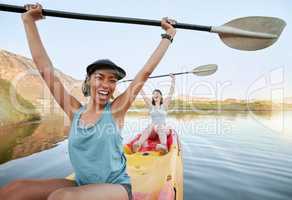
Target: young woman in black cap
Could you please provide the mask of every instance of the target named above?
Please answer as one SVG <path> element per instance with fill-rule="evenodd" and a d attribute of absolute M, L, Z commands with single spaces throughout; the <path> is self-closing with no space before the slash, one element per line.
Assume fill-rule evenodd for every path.
<path fill-rule="evenodd" d="M 71 120 L 71 128 L 69 138 L 69 152 L 70 158 L 75 174 L 75 181 L 64 179 L 34 180 L 18 180 L 13 182 L 2 188 L 0 192 L 1 200 L 25 199 L 34 200 L 38 199 L 61 200 L 75 200 L 117 199 L 121 200 L 132 199 L 131 184 L 130 178 L 126 171 L 126 159 L 123 152 L 122 141 L 120 131 L 123 127 L 124 118 L 127 111 L 149 76 L 158 64 L 167 50 L 176 32 L 173 26 L 174 21 L 166 19 L 162 19 L 161 26 L 167 32 L 162 35 L 162 39 L 157 48 L 143 67 L 137 74 L 134 80 L 125 91 L 111 102 L 110 99 L 116 87 L 117 81 L 125 77 L 126 73 L 124 70 L 109 60 L 98 60 L 87 67 L 87 76 L 82 88 L 84 95 L 90 97 L 89 103 L 84 106 L 74 97 L 68 93 L 59 79 L 55 74 L 53 65 L 46 52 L 41 41 L 35 22 L 43 18 L 42 13 L 42 8 L 40 4 L 26 6 L 27 12 L 22 15 L 24 25 L 28 42 L 33 60 L 55 99 Z"/>

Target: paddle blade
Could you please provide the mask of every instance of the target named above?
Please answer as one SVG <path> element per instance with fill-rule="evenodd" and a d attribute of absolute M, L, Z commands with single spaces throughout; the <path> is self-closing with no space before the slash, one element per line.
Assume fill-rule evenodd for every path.
<path fill-rule="evenodd" d="M 207 65 L 203 65 L 196 68 L 192 70 L 192 73 L 198 76 L 207 76 L 212 74 L 216 72 L 218 67 L 216 64 L 209 64 Z"/>
<path fill-rule="evenodd" d="M 251 51 L 263 49 L 270 46 L 276 42 L 283 30 L 286 24 L 282 19 L 270 17 L 264 17 L 257 16 L 253 17 L 246 17 L 233 20 L 220 27 L 225 28 L 232 31 L 223 32 L 219 33 L 219 36 L 224 43 L 228 46 L 235 49 Z"/>

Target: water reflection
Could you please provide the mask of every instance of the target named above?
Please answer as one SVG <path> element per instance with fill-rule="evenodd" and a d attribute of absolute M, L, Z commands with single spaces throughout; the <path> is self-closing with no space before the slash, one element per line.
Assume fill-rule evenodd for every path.
<path fill-rule="evenodd" d="M 183 112 L 175 114 L 171 113 L 167 120 L 176 130 L 180 136 L 183 149 L 184 169 L 184 199 L 195 199 L 206 200 L 211 199 L 222 200 L 244 199 L 272 200 L 277 199 L 290 200 L 292 195 L 291 187 L 292 181 L 292 125 L 288 122 L 292 121 L 292 112 L 257 112 L 256 114 L 248 112 L 228 112 L 204 115 Z M 67 149 L 67 139 L 56 147 L 46 151 L 0 165 L 0 187 L 15 179 L 24 178 L 49 178 L 64 177 L 72 172 Z M 53 117 L 36 125 L 25 133 L 21 133 L 11 152 L 16 152 L 21 156 L 28 155 L 33 152 L 52 147 L 58 141 L 66 137 L 66 130 L 62 118 Z M 134 115 L 128 114 L 125 121 L 125 127 L 122 134 L 125 140 L 134 136 L 150 123 L 149 114 L 139 114 Z M 1 148 L 6 143 L 1 139 L 7 137 L 8 131 L 0 134 Z M 284 129 L 284 133 L 275 131 L 278 127 Z M 16 132 L 9 132 L 15 135 L 10 137 L 16 138 Z M 38 163 L 44 163 L 41 167 Z M 12 155 L 9 159 L 13 159 Z"/>
<path fill-rule="evenodd" d="M 31 122 L 24 124 L 2 128 L 0 130 L 0 164 L 4 163 L 10 160 L 30 155 L 34 153 L 42 151 L 53 147 L 58 142 L 63 140 L 67 137 L 68 127 L 64 127 L 64 121 L 62 116 L 47 116 L 41 121 L 35 122 Z"/>
<path fill-rule="evenodd" d="M 12 159 L 14 153 L 13 149 L 18 145 L 21 143 L 22 138 L 26 137 L 31 135 L 38 126 L 38 123 L 29 123 L 18 127 L 14 127 L 0 128 L 0 164 L 1 164 Z"/>
<path fill-rule="evenodd" d="M 63 140 L 67 137 L 68 127 L 64 125 L 64 117 L 59 115 L 50 116 L 52 115 L 43 117 L 42 121 L 32 123 L 22 124 L 12 127 L 0 128 L 0 164 L 4 163 L 10 160 L 30 155 L 34 153 L 54 147 L 56 143 Z M 213 134 L 232 132 L 236 123 L 236 120 L 246 119 L 250 119 L 272 130 L 280 131 L 283 126 L 283 121 L 280 117 L 284 112 L 258 111 L 249 112 L 227 111 L 209 111 L 204 113 L 181 111 L 183 112 L 178 112 L 174 111 L 169 113 L 169 120 L 171 125 L 177 123 L 181 132 L 192 134 L 200 134 L 204 133 Z M 130 118 L 139 119 L 135 122 L 131 121 L 130 125 L 125 123 L 125 130 L 129 129 L 134 135 L 144 129 L 150 121 L 149 116 L 147 112 L 130 112 L 126 115 Z M 290 112 L 286 112 L 285 120 L 291 116 Z M 134 129 L 135 131 L 131 128 L 137 123 Z M 285 128 L 285 132 L 287 135 L 287 128 Z M 191 133 L 186 130 L 192 130 Z"/>

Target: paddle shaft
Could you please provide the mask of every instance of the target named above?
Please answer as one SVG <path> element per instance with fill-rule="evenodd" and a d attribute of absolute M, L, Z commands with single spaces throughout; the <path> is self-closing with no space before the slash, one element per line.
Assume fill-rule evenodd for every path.
<path fill-rule="evenodd" d="M 153 20 L 136 18 L 121 17 L 113 16 L 97 15 L 87 14 L 68 12 L 52 10 L 43 9 L 43 15 L 46 16 L 59 17 L 63 18 L 76 19 L 83 20 L 96 21 L 109 22 L 120 23 L 137 24 L 142 25 L 157 26 L 161 27 L 161 21 L 157 20 Z M 202 31 L 210 32 L 211 30 L 211 26 L 196 25 L 192 24 L 180 23 L 178 23 L 174 26 L 175 28 L 184 29 Z M 6 4 L 0 4 L 0 11 L 5 11 L 9 12 L 22 13 L 26 12 L 25 8 L 23 6 L 19 6 Z"/>
<path fill-rule="evenodd" d="M 166 74 L 162 75 L 153 76 L 147 77 L 150 79 L 154 78 L 158 78 L 170 76 L 170 74 Z M 180 72 L 178 73 L 171 73 L 174 75 L 179 75 L 191 73 L 193 72 Z M 125 80 L 119 82 L 129 82 L 135 80 L 133 79 L 128 79 L 130 80 Z"/>

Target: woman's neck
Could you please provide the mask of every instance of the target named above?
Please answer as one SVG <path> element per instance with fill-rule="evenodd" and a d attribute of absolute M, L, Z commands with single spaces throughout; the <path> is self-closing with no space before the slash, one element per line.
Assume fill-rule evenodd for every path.
<path fill-rule="evenodd" d="M 105 104 L 101 104 L 101 103 L 96 101 L 91 98 L 88 103 L 87 106 L 86 110 L 90 112 L 96 112 L 100 111 L 104 109 Z"/>
<path fill-rule="evenodd" d="M 161 103 L 160 105 L 160 100 L 159 102 L 155 102 L 155 105 L 156 107 L 160 107 Z"/>

